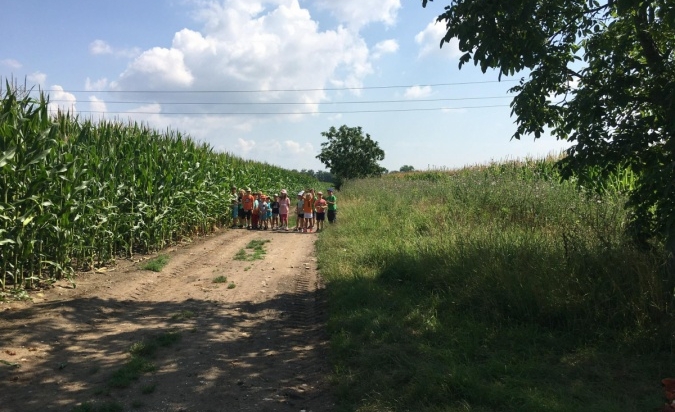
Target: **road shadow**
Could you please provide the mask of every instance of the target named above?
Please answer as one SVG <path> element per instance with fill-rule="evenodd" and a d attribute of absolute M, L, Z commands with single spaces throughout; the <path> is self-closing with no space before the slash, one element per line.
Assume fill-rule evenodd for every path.
<path fill-rule="evenodd" d="M 119 405 L 125 410 L 135 409 L 147 411 L 324 411 L 331 410 L 332 400 L 325 378 L 328 372 L 325 343 L 324 316 L 321 291 L 282 294 L 261 303 L 227 304 L 215 301 L 191 299 L 180 302 L 147 303 L 141 301 L 89 298 L 37 304 L 25 309 L 6 310 L 0 314 L 0 347 L 9 349 L 0 358 L 9 360 L 0 365 L 0 412 L 57 410 L 69 411 L 83 402 Z M 110 388 L 110 378 L 130 359 L 129 350 L 134 343 L 147 342 L 168 331 L 180 334 L 180 341 L 159 350 L 152 360 L 157 370 L 144 374 L 128 388 Z M 55 321 L 55 317 L 63 317 L 66 321 Z M 26 367 L 12 367 L 25 362 Z"/>

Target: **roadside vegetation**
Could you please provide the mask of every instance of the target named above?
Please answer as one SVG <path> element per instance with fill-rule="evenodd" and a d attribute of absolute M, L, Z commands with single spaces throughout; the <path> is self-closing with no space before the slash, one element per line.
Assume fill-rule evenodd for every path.
<path fill-rule="evenodd" d="M 6 289 L 22 290 L 69 276 L 76 270 L 87 270 L 109 264 L 116 258 L 156 252 L 174 243 L 209 233 L 219 226 L 230 224 L 230 186 L 249 187 L 273 193 L 284 187 L 291 192 L 319 183 L 313 176 L 239 158 L 226 153 L 218 153 L 211 147 L 171 130 L 161 132 L 135 122 L 100 121 L 81 120 L 68 113 L 50 114 L 47 95 L 32 99 L 7 83 L 0 101 L 0 299 L 9 294 Z"/>
<path fill-rule="evenodd" d="M 234 257 L 234 260 L 246 261 L 263 260 L 266 253 L 265 244 L 271 241 L 268 239 L 262 239 L 260 240 L 253 240 L 249 242 L 245 248 L 240 249 Z"/>
<path fill-rule="evenodd" d="M 664 245 L 653 243 L 637 248 L 624 229 L 629 218 L 624 208 L 626 190 L 635 182 L 627 170 L 591 190 L 580 187 L 574 180 L 562 183 L 552 160 L 494 164 L 454 171 L 432 171 L 391 174 L 383 178 L 350 181 L 339 194 L 339 222 L 320 236 L 317 244 L 319 267 L 327 283 L 333 373 L 340 411 L 638 411 L 655 410 L 664 404 L 660 379 L 673 376 L 673 286 L 666 281 Z"/>

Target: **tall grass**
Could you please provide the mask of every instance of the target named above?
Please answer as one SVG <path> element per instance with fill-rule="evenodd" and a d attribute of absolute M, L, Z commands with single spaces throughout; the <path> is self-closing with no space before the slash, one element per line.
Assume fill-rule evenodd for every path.
<path fill-rule="evenodd" d="M 648 252 L 637 250 L 624 233 L 626 215 L 622 191 L 605 190 L 602 195 L 581 190 L 575 182 L 561 182 L 551 161 L 509 162 L 445 173 L 421 172 L 350 183 L 339 194 L 340 222 L 320 237 L 318 245 L 320 267 L 327 280 L 330 304 L 330 327 L 335 378 L 344 410 L 373 411 L 591 411 L 640 411 L 659 406 L 661 394 L 658 383 L 664 374 L 675 373 L 670 363 L 673 332 L 672 289 L 662 272 L 663 255 L 658 249 Z"/>
<path fill-rule="evenodd" d="M 181 239 L 211 232 L 218 225 L 226 224 L 230 216 L 229 189 L 231 185 L 246 186 L 270 192 L 285 188 L 294 190 L 317 183 L 315 179 L 270 165 L 244 160 L 226 153 L 216 153 L 212 147 L 171 130 L 161 132 L 135 122 L 124 123 L 107 121 L 95 123 L 60 112 L 55 116 L 49 114 L 47 97 L 43 94 L 36 100 L 7 84 L 0 106 L 0 290 L 10 284 L 17 288 L 30 286 L 33 282 L 69 276 L 75 267 L 90 267 L 108 262 L 116 257 L 155 251 Z"/>

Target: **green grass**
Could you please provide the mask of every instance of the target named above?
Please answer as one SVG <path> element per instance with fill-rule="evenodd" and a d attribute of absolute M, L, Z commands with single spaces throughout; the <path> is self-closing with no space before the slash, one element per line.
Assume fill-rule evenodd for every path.
<path fill-rule="evenodd" d="M 619 193 L 607 193 L 602 197 L 584 193 L 572 184 L 559 182 L 552 170 L 541 164 L 504 165 L 445 174 L 431 173 L 414 178 L 401 177 L 350 182 L 340 193 L 340 224 L 331 226 L 317 241 L 318 265 L 327 282 L 332 365 L 339 411 L 608 411 L 652 411 L 664 403 L 660 379 L 675 375 L 672 352 L 674 326 L 669 286 L 663 283 L 663 254 L 658 245 L 649 253 L 635 249 L 622 230 L 628 217 L 623 209 L 624 199 Z"/>
<path fill-rule="evenodd" d="M 141 387 L 141 393 L 144 394 L 150 394 L 155 392 L 157 385 L 156 383 L 151 383 L 153 384 L 148 384 Z"/>
<path fill-rule="evenodd" d="M 190 319 L 194 317 L 195 317 L 195 313 L 192 311 L 188 310 L 184 310 L 176 314 L 172 315 L 171 320 L 177 321 L 181 321 Z"/>
<path fill-rule="evenodd" d="M 124 412 L 124 407 L 120 403 L 112 401 L 106 402 L 86 402 L 79 405 L 70 410 L 72 412 Z"/>
<path fill-rule="evenodd" d="M 227 277 L 225 276 L 219 276 L 213 279 L 213 283 L 226 283 L 227 281 Z"/>
<path fill-rule="evenodd" d="M 122 367 L 114 372 L 108 381 L 108 386 L 112 388 L 124 388 L 128 387 L 142 375 L 145 373 L 156 371 L 156 367 L 152 360 L 156 355 L 157 351 L 161 348 L 170 346 L 181 339 L 180 333 L 176 332 L 166 332 L 158 335 L 149 340 L 136 342 L 132 344 L 129 350 L 130 358 Z"/>
<path fill-rule="evenodd" d="M 169 255 L 161 254 L 155 258 L 151 259 L 142 265 L 142 269 L 156 272 L 160 272 L 169 262 Z"/>
<path fill-rule="evenodd" d="M 264 246 L 265 244 L 270 242 L 270 240 L 265 239 L 263 240 L 254 240 L 250 241 L 248 245 L 244 248 L 239 250 L 234 256 L 234 260 L 246 261 L 263 260 L 266 253 Z"/>

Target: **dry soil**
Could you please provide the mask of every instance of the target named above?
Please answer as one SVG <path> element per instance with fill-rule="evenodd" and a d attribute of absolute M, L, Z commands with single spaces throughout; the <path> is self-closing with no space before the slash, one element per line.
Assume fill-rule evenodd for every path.
<path fill-rule="evenodd" d="M 141 269 L 143 261 L 118 261 L 115 266 L 76 275 L 74 288 L 68 281 L 59 281 L 53 287 L 31 293 L 32 301 L 0 303 L 0 411 L 69 411 L 85 402 L 97 405 L 122 405 L 125 411 L 331 411 L 333 403 L 327 382 L 326 339 L 323 321 L 322 287 L 314 255 L 315 234 L 226 229 L 209 236 L 162 251 L 171 259 L 160 273 Z M 109 388 L 110 377 L 130 359 L 129 347 L 139 342 L 149 342 L 165 333 L 180 333 L 179 341 L 158 351 L 152 360 L 157 370 L 144 374 L 128 388 Z M 270 240 L 264 245 L 266 252 L 262 260 L 240 261 L 233 257 L 252 240 Z M 226 283 L 213 283 L 219 275 L 227 278 Z"/>

